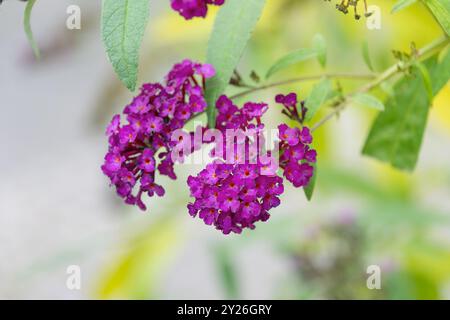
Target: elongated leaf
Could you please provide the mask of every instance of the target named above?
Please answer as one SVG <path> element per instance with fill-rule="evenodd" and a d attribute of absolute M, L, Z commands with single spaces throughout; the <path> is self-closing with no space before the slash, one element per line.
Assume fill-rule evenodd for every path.
<path fill-rule="evenodd" d="M 27 38 L 33 50 L 34 54 L 37 59 L 40 59 L 40 52 L 32 32 L 30 20 L 31 20 L 31 14 L 33 7 L 36 2 L 36 0 L 29 0 L 27 3 L 24 14 L 24 27 Z"/>
<path fill-rule="evenodd" d="M 280 59 L 271 67 L 267 73 L 266 78 L 270 78 L 274 74 L 295 64 L 318 57 L 318 51 L 314 48 L 303 48 L 296 51 L 292 52 Z"/>
<path fill-rule="evenodd" d="M 324 77 L 320 82 L 315 85 L 306 101 L 307 112 L 305 117 L 305 121 L 310 121 L 314 116 L 326 100 L 332 90 L 332 84 L 330 80 Z"/>
<path fill-rule="evenodd" d="M 431 80 L 432 84 L 433 92 L 433 96 L 436 96 L 447 83 L 450 79 L 450 49 L 440 59 L 437 55 L 430 58 L 426 61 L 422 63 L 427 70 Z M 419 76 L 419 80 L 423 82 L 423 81 Z"/>
<path fill-rule="evenodd" d="M 313 39 L 313 43 L 312 48 L 303 48 L 290 53 L 276 61 L 269 69 L 266 75 L 266 78 L 269 78 L 276 73 L 293 65 L 310 59 L 317 58 L 322 67 L 325 67 L 327 62 L 327 48 L 325 38 L 320 34 L 316 34 Z"/>
<path fill-rule="evenodd" d="M 371 156 L 383 161 L 390 163 L 396 168 L 408 170 L 413 170 L 416 164 L 428 115 L 428 109 L 430 102 L 426 93 L 423 87 L 422 80 L 420 78 L 412 80 L 402 80 L 395 89 L 395 96 L 386 103 L 387 110 L 379 115 L 374 124 L 365 145 L 363 149 L 363 154 Z"/>
<path fill-rule="evenodd" d="M 439 23 L 448 36 L 450 36 L 450 1 L 448 0 L 424 0 L 426 5 Z"/>
<path fill-rule="evenodd" d="M 446 85 L 449 80 L 450 76 L 450 49 L 448 49 L 442 56 L 437 67 L 436 66 L 434 70 L 429 70 L 430 78 L 432 79 L 433 93 L 435 95 L 437 95 L 442 88 Z M 435 70 L 435 69 L 441 67 L 445 69 L 438 71 Z"/>
<path fill-rule="evenodd" d="M 215 104 L 217 99 L 225 90 L 252 34 L 261 15 L 265 4 L 265 0 L 227 0 L 217 15 L 211 37 L 208 45 L 207 62 L 215 67 L 216 71 L 216 76 L 208 80 L 206 86 L 206 98 L 208 105 L 207 113 L 208 117 L 208 124 L 211 128 L 215 126 L 216 110 Z"/>
<path fill-rule="evenodd" d="M 149 16 L 149 0 L 103 0 L 102 5 L 102 17 L 101 28 L 102 38 L 109 58 L 117 74 L 121 80 L 129 90 L 134 91 L 136 86 L 138 70 L 139 56 L 139 51 Z"/>
<path fill-rule="evenodd" d="M 228 247 L 224 245 L 218 245 L 213 251 L 215 255 L 215 259 L 217 270 L 219 274 L 227 299 L 238 299 L 240 295 L 239 292 L 240 291 L 238 278 L 237 275 L 237 269 L 233 259 L 232 251 Z"/>
<path fill-rule="evenodd" d="M 314 191 L 317 177 L 318 172 L 317 169 L 318 167 L 316 162 L 313 166 L 314 166 L 314 172 L 313 176 L 310 181 L 308 185 L 304 187 L 304 192 L 308 201 L 311 201 Z"/>
<path fill-rule="evenodd" d="M 418 62 L 416 62 L 415 65 L 417 67 L 421 74 L 424 84 L 426 90 L 430 101 L 433 99 L 433 89 L 430 75 L 429 74 L 428 70 L 422 63 Z"/>
<path fill-rule="evenodd" d="M 360 93 L 355 95 L 350 99 L 354 102 L 359 105 L 372 108 L 377 110 L 384 111 L 385 108 L 383 103 L 380 100 L 373 96 L 369 94 L 364 94 Z"/>
<path fill-rule="evenodd" d="M 395 13 L 406 8 L 411 5 L 417 2 L 417 0 L 400 0 L 396 2 L 392 9 L 391 13 Z"/>
<path fill-rule="evenodd" d="M 419 70 L 415 67 L 413 71 L 413 78 L 409 77 L 405 77 L 396 84 L 394 88 L 395 95 L 386 102 L 386 111 L 381 113 L 377 118 L 373 125 L 363 149 L 363 154 L 373 157 L 382 161 L 387 162 L 397 168 L 410 171 L 415 168 L 419 154 L 427 121 L 429 109 L 431 102 L 429 98 Z M 436 95 L 448 81 L 450 77 L 450 53 L 447 53 L 443 60 L 439 64 L 436 56 L 429 59 L 424 63 L 430 75 L 433 87 L 433 95 Z"/>
<path fill-rule="evenodd" d="M 327 46 L 325 38 L 320 34 L 316 34 L 313 39 L 313 48 L 317 53 L 317 58 L 322 67 L 325 67 L 327 62 Z"/>
<path fill-rule="evenodd" d="M 371 71 L 374 71 L 373 65 L 371 60 L 370 55 L 368 43 L 367 41 L 364 41 L 362 49 L 363 55 L 364 60 L 366 64 Z"/>

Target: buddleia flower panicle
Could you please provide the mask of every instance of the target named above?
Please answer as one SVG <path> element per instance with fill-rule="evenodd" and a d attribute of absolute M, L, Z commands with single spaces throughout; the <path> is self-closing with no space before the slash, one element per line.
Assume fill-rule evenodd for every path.
<path fill-rule="evenodd" d="M 213 226 L 225 234 L 236 233 L 241 233 L 243 229 L 254 229 L 257 221 L 267 221 L 270 217 L 269 211 L 280 205 L 280 197 L 284 191 L 283 176 L 297 188 L 307 186 L 315 170 L 311 163 L 316 162 L 317 152 L 311 148 L 312 138 L 310 131 L 305 125 L 300 128 L 291 128 L 285 124 L 281 124 L 278 129 L 279 143 L 279 150 L 270 150 L 262 153 L 263 148 L 260 144 L 265 142 L 261 133 L 265 127 L 261 119 L 268 109 L 268 104 L 262 103 L 246 102 L 242 108 L 238 108 L 227 96 L 221 96 L 216 103 L 218 112 L 216 128 L 222 132 L 224 137 L 229 137 L 224 133 L 230 130 L 240 131 L 244 133 L 241 140 L 237 134 L 237 140 L 230 143 L 225 140 L 218 156 L 216 147 L 211 155 L 217 157 L 213 163 L 207 165 L 197 176 L 190 176 L 187 182 L 192 196 L 195 200 L 187 205 L 190 216 L 201 218 L 205 224 Z M 286 108 L 285 113 L 296 119 L 303 120 L 306 110 L 301 102 L 301 113 L 297 112 L 297 94 L 289 94 L 288 96 L 278 95 L 276 100 Z M 246 133 L 250 131 L 255 132 L 258 139 L 252 141 Z M 229 151 L 233 154 L 240 154 L 240 157 L 229 157 Z M 258 144 L 255 148 L 251 148 L 254 143 Z M 250 150 L 257 150 L 256 155 Z M 238 152 L 242 147 L 244 152 Z M 279 159 L 273 159 L 280 154 Z"/>
<path fill-rule="evenodd" d="M 196 176 L 190 176 L 187 182 L 191 192 L 191 196 L 195 198 L 194 202 L 188 204 L 188 210 L 191 216 L 200 218 L 208 225 L 212 225 L 225 234 L 234 233 L 240 233 L 244 228 L 254 229 L 257 221 L 267 221 L 270 217 L 269 210 L 280 205 L 279 196 L 284 192 L 283 179 L 276 175 L 276 168 L 271 167 L 270 152 L 264 155 L 250 152 L 254 143 L 259 144 L 260 140 L 251 141 L 245 133 L 249 130 L 253 130 L 257 133 L 264 129 L 261 118 L 268 108 L 268 104 L 247 102 L 240 110 L 227 96 L 221 96 L 217 102 L 217 108 L 219 112 L 217 119 L 217 129 L 223 133 L 224 141 L 219 157 Z M 227 130 L 241 130 L 242 136 L 237 135 L 237 140 L 232 143 L 227 143 Z M 230 158 L 230 153 L 240 156 Z M 219 156 L 213 152 L 212 156 Z M 242 146 L 245 150 L 239 150 Z"/>
<path fill-rule="evenodd" d="M 140 92 L 124 110 L 122 115 L 115 115 L 107 128 L 106 133 L 108 137 L 109 147 L 102 166 L 103 173 L 109 177 L 111 184 L 115 186 L 117 193 L 127 204 L 136 205 L 143 210 L 147 210 L 141 196 L 146 194 L 150 197 L 155 195 L 162 196 L 166 193 L 164 188 L 157 183 L 156 171 L 175 180 L 174 163 L 171 157 L 171 151 L 175 145 L 171 140 L 172 132 L 183 127 L 190 118 L 202 112 L 206 109 L 203 84 L 207 78 L 211 78 L 216 73 L 211 65 L 197 63 L 187 60 L 175 65 L 165 78 L 164 83 L 148 83 L 143 85 Z"/>

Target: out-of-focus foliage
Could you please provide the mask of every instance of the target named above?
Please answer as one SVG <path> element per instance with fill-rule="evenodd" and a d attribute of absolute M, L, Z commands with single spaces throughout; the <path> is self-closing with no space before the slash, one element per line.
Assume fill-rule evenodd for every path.
<path fill-rule="evenodd" d="M 327 56 L 326 47 L 326 42 L 322 35 L 316 34 L 313 40 L 313 46 L 310 48 L 302 48 L 290 53 L 276 61 L 269 69 L 265 78 L 269 78 L 276 73 L 291 66 L 299 63 L 305 61 L 307 61 L 313 58 L 317 58 L 320 63 L 323 67 L 326 65 Z"/>
<path fill-rule="evenodd" d="M 368 107 L 372 108 L 376 110 L 382 111 L 386 110 L 382 102 L 372 95 L 360 93 L 355 95 L 351 98 L 354 103 L 359 105 Z"/>
<path fill-rule="evenodd" d="M 181 238 L 178 222 L 173 216 L 161 218 L 153 223 L 150 227 L 145 229 L 130 243 L 126 247 L 121 255 L 109 263 L 103 275 L 97 290 L 96 296 L 103 299 L 113 299 L 122 298 L 141 299 L 158 298 L 158 281 L 164 270 L 170 262 L 179 246 Z"/>
<path fill-rule="evenodd" d="M 445 0 L 425 0 L 424 2 L 431 12 L 436 18 L 448 36 L 450 36 L 450 2 Z"/>
<path fill-rule="evenodd" d="M 24 16 L 24 29 L 27 36 L 29 42 L 32 48 L 36 58 L 39 59 L 40 57 L 40 53 L 39 48 L 34 38 L 33 33 L 31 27 L 31 15 L 33 7 L 36 2 L 36 0 L 29 0 L 27 4 L 25 9 Z"/>
<path fill-rule="evenodd" d="M 418 1 L 416 0 L 398 0 L 394 5 L 391 12 L 394 13 L 395 13 L 406 8 L 411 5 L 416 3 Z"/>
<path fill-rule="evenodd" d="M 306 100 L 306 106 L 307 110 L 308 110 L 306 114 L 305 121 L 309 121 L 313 119 L 314 116 L 329 96 L 332 90 L 332 84 L 330 80 L 325 76 L 322 80 L 313 87 L 309 96 Z"/>
<path fill-rule="evenodd" d="M 287 257 L 296 271 L 280 279 L 281 284 L 274 297 L 283 298 L 316 299 L 438 299 L 445 298 L 446 290 L 450 284 L 450 272 L 448 244 L 441 243 L 431 236 L 437 228 L 443 227 L 448 231 L 450 227 L 450 217 L 442 213 L 436 213 L 419 205 L 414 198 L 401 196 L 392 189 L 387 190 L 374 180 L 336 168 L 324 167 L 320 176 L 320 198 L 330 196 L 342 185 L 338 192 L 351 194 L 360 198 L 363 204 L 359 209 L 343 208 L 336 214 L 322 212 L 319 218 L 304 217 L 297 211 L 295 217 L 278 218 L 276 222 L 262 226 L 246 238 L 227 241 L 228 250 L 239 248 L 244 251 L 249 244 L 269 240 L 280 252 L 280 258 Z M 365 284 L 369 275 L 365 272 L 370 265 L 377 265 L 381 271 L 381 290 L 369 290 Z M 316 216 L 319 212 L 310 210 L 307 214 Z M 237 274 L 233 277 L 239 277 L 239 271 L 235 268 Z"/>
<path fill-rule="evenodd" d="M 236 299 L 240 298 L 240 289 L 238 276 L 238 272 L 232 249 L 228 246 L 224 245 L 217 245 L 212 248 L 214 255 L 218 277 L 224 289 L 225 297 L 229 299 Z"/>
<path fill-rule="evenodd" d="M 379 115 L 374 124 L 365 145 L 363 152 L 365 154 L 390 163 L 395 167 L 408 170 L 413 170 L 416 165 L 428 117 L 428 112 L 431 102 L 426 87 L 418 69 L 412 75 L 406 77 L 397 84 L 394 89 L 396 95 L 387 101 L 387 110 Z M 450 54 L 447 54 L 441 62 L 438 62 L 436 56 L 427 62 L 426 67 L 429 71 L 433 80 L 433 94 L 437 94 L 442 88 L 450 76 Z"/>

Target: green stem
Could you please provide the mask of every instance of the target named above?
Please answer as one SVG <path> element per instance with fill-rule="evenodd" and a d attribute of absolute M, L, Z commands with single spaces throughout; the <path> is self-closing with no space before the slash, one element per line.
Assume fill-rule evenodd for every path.
<path fill-rule="evenodd" d="M 357 74 L 335 73 L 322 73 L 324 74 L 313 75 L 301 77 L 294 78 L 272 83 L 264 85 L 257 87 L 253 87 L 245 91 L 239 93 L 230 97 L 231 99 L 235 99 L 256 92 L 289 84 L 309 81 L 316 80 L 326 77 L 332 79 L 350 79 L 357 80 L 372 79 L 377 76 L 373 74 Z M 199 117 L 206 112 L 202 112 L 195 115 L 188 120 L 187 123 Z"/>
<path fill-rule="evenodd" d="M 334 110 L 323 118 L 313 126 L 312 131 L 317 129 L 345 109 L 348 103 L 355 94 L 364 93 L 368 92 L 379 86 L 381 84 L 395 75 L 411 67 L 416 61 L 420 61 L 439 52 L 446 47 L 449 43 L 449 38 L 446 36 L 436 40 L 424 47 L 419 50 L 414 58 L 407 62 L 399 62 L 387 69 L 379 76 L 373 81 L 363 86 L 357 90 L 349 94 L 336 106 Z"/>
<path fill-rule="evenodd" d="M 31 18 L 31 14 L 33 7 L 36 2 L 36 0 L 29 0 L 27 4 L 25 9 L 23 23 L 25 32 L 28 40 L 32 48 L 34 54 L 37 60 L 41 59 L 40 58 L 40 52 L 36 42 L 33 35 L 30 22 Z"/>
<path fill-rule="evenodd" d="M 256 92 L 285 85 L 290 84 L 309 81 L 316 80 L 326 77 L 332 79 L 337 79 L 335 78 L 344 79 L 353 79 L 357 80 L 372 79 L 376 76 L 373 74 L 357 74 L 335 73 L 326 73 L 322 74 L 300 77 L 295 78 L 281 81 L 268 84 L 253 88 L 239 93 L 230 97 L 232 99 L 238 98 Z"/>

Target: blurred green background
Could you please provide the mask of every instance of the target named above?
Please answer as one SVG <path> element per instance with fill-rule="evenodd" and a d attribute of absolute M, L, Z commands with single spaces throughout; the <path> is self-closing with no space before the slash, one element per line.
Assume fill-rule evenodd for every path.
<path fill-rule="evenodd" d="M 103 130 L 106 124 L 132 97 L 117 79 L 106 59 L 100 40 L 99 27 L 100 5 L 84 1 L 63 1 L 49 8 L 50 0 L 43 0 L 35 6 L 33 27 L 44 58 L 39 64 L 34 62 L 20 26 L 23 4 L 7 0 L 0 8 L 3 59 L 0 82 L 2 118 L 5 122 L 2 143 L 8 151 L 8 160 L 2 160 L 2 183 L 0 195 L 1 269 L 0 296 L 5 298 L 184 299 L 244 298 L 255 299 L 450 299 L 450 84 L 446 86 L 434 101 L 418 165 L 413 173 L 402 172 L 359 154 L 377 111 L 352 106 L 315 132 L 314 146 L 318 149 L 320 169 L 312 202 L 307 202 L 302 191 L 289 186 L 282 198 L 282 205 L 271 212 L 272 219 L 241 235 L 225 236 L 189 216 L 185 207 L 189 197 L 185 182 L 188 175 L 198 172 L 200 167 L 179 165 L 177 183 L 162 178 L 167 189 L 167 197 L 148 201 L 149 212 L 143 214 L 136 209 L 126 207 L 117 200 L 99 169 L 106 146 Z M 391 50 L 409 51 L 411 42 L 421 47 L 441 36 L 442 32 L 426 8 L 418 3 L 394 15 L 390 13 L 394 0 L 367 0 L 381 9 L 381 30 L 368 30 L 365 19 L 358 21 L 337 11 L 334 2 L 311 0 L 268 0 L 263 16 L 238 69 L 247 80 L 252 70 L 263 76 L 273 62 L 293 50 L 310 46 L 315 33 L 325 36 L 328 48 L 327 72 L 370 73 L 361 54 L 364 41 L 368 43 L 375 70 L 379 72 L 396 63 Z M 154 1 L 151 20 L 141 52 L 140 82 L 158 81 L 173 63 L 185 58 L 204 61 L 207 42 L 216 10 L 211 10 L 207 20 L 184 21 L 163 1 Z M 294 91 L 305 99 L 314 85 L 313 81 L 256 93 L 241 100 L 268 101 L 274 106 L 274 94 Z M 273 80 L 324 73 L 318 62 L 311 60 L 277 74 Z M 65 8 L 73 2 L 81 6 L 83 17 L 81 31 L 65 30 Z M 70 291 L 65 287 L 67 265 L 81 266 L 83 284 L 81 291 Z M 369 290 L 366 284 L 370 264 L 381 267 L 381 290 Z M 283 119 L 278 109 L 273 107 L 266 119 L 273 128 Z M 347 80 L 338 82 L 345 92 L 361 86 L 364 81 Z M 374 93 L 382 100 L 386 95 L 380 89 Z M 231 87 L 230 94 L 239 91 Z"/>

